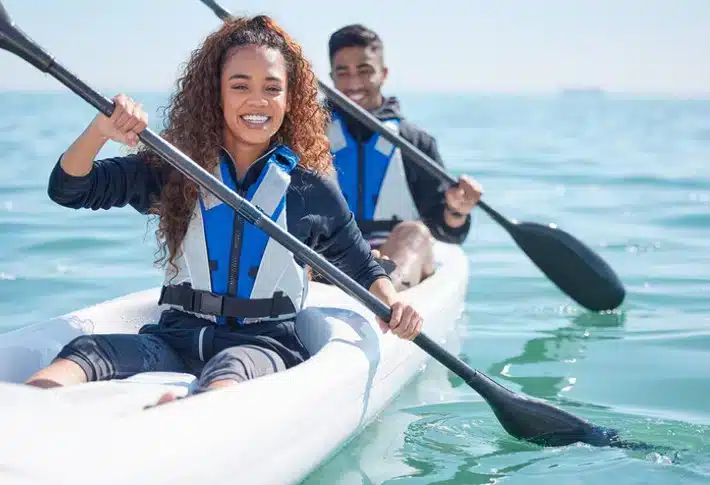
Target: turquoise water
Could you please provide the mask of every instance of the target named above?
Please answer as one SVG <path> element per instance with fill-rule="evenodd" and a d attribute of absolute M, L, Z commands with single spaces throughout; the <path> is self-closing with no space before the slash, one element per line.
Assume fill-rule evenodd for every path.
<path fill-rule="evenodd" d="M 437 136 L 441 153 L 453 172 L 470 171 L 484 184 L 486 201 L 510 218 L 555 223 L 596 249 L 619 273 L 629 294 L 619 312 L 605 315 L 588 314 L 553 287 L 524 256 L 501 228 L 480 212 L 465 246 L 471 265 L 468 299 L 458 333 L 461 357 L 515 391 L 546 399 L 596 423 L 617 428 L 623 436 L 659 445 L 656 453 L 574 446 L 545 450 L 507 437 L 489 409 L 473 391 L 433 361 L 374 424 L 308 478 L 306 484 L 402 484 L 551 483 L 630 484 L 707 483 L 710 479 L 710 236 L 710 101 L 579 96 L 559 97 L 412 95 L 401 98 L 407 115 Z M 53 205 L 46 196 L 47 177 L 60 152 L 80 133 L 94 112 L 71 94 L 5 94 L 0 94 L 0 330 L 8 330 L 160 283 L 160 272 L 152 266 L 154 251 L 153 227 L 128 207 L 107 212 L 73 211 Z M 135 94 L 153 110 L 165 103 L 165 96 Z M 102 154 L 119 154 L 122 149 L 111 145 Z M 160 126 L 156 113 L 151 125 Z"/>

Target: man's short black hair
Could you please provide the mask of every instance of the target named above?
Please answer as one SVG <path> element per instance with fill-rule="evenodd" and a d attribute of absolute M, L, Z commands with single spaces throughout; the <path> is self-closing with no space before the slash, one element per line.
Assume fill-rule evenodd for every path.
<path fill-rule="evenodd" d="M 361 47 L 370 48 L 376 51 L 381 52 L 383 48 L 382 42 L 379 36 L 372 30 L 360 24 L 351 24 L 340 29 L 333 33 L 329 40 L 329 56 L 331 60 L 339 50 L 349 47 Z"/>

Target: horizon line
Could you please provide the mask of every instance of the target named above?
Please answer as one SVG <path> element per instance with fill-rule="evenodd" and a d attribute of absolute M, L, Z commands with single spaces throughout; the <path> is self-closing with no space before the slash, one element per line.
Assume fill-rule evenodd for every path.
<path fill-rule="evenodd" d="M 567 87 L 540 89 L 502 90 L 484 89 L 440 89 L 434 88 L 430 90 L 418 89 L 383 90 L 385 96 L 418 95 L 501 95 L 509 96 L 552 95 L 560 97 L 597 98 L 624 96 L 640 98 L 700 100 L 710 100 L 710 91 L 665 91 L 623 90 L 609 89 L 591 86 L 587 87 L 572 87 Z M 0 88 L 0 94 L 73 94 L 69 89 L 63 86 L 58 86 L 54 88 Z M 172 93 L 173 89 L 144 88 L 138 89 L 130 88 L 122 91 L 135 93 L 168 95 Z M 113 91 L 116 89 L 97 89 L 104 93 Z"/>

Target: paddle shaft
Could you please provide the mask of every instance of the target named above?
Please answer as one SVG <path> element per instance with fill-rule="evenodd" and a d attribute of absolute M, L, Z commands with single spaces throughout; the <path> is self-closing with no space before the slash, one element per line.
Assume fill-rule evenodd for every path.
<path fill-rule="evenodd" d="M 413 340 L 417 345 L 464 380 L 486 400 L 505 429 L 512 435 L 521 439 L 535 439 L 539 437 L 563 433 L 571 427 L 585 433 L 580 435 L 556 437 L 555 445 L 566 444 L 580 440 L 598 445 L 610 444 L 605 431 L 567 412 L 541 402 L 533 402 L 508 390 L 490 379 L 484 374 L 473 369 L 422 333 Z M 300 259 L 310 265 L 336 286 L 355 298 L 384 320 L 391 318 L 391 309 L 368 291 L 319 255 L 281 228 L 250 203 L 238 195 L 180 151 L 149 129 L 145 129 L 138 136 L 143 142 L 184 175 L 230 206 L 243 218 L 261 229 Z M 0 47 L 16 54 L 43 72 L 48 73 L 105 115 L 110 116 L 114 110 L 114 104 L 62 66 L 14 25 L 0 2 Z M 552 418 L 541 428 L 539 423 L 544 415 Z M 601 432 L 603 439 L 598 438 Z"/>
<path fill-rule="evenodd" d="M 213 194 L 231 207 L 248 222 L 260 228 L 283 246 L 326 277 L 329 281 L 359 300 L 377 315 L 386 320 L 390 319 L 390 308 L 371 293 L 289 233 L 281 229 L 278 225 L 249 202 L 230 189 L 203 168 L 151 130 L 147 128 L 138 135 L 141 141 L 157 153 L 165 160 L 187 177 Z M 106 116 L 111 116 L 115 107 L 112 101 L 103 96 L 58 63 L 53 62 L 45 72 L 54 77 Z"/>
<path fill-rule="evenodd" d="M 328 86 L 318 79 L 319 88 L 323 91 L 330 100 L 369 129 L 376 132 L 401 149 L 402 154 L 433 176 L 450 185 L 456 185 L 458 181 L 438 164 L 434 162 L 420 150 L 402 137 L 386 128 L 370 113 L 350 100 L 340 92 Z M 477 205 L 492 217 L 495 221 L 508 228 L 512 223 L 481 200 Z M 223 21 L 230 18 L 231 14 L 214 0 L 200 0 L 209 8 Z"/>
<path fill-rule="evenodd" d="M 316 270 L 332 283 L 361 302 L 383 320 L 388 321 L 391 315 L 391 309 L 379 299 L 317 253 L 280 227 L 249 202 L 230 189 L 187 156 L 148 128 L 138 135 L 143 142 L 184 175 L 213 194 L 231 207 L 248 222 L 260 228 L 284 247 Z M 106 116 L 111 116 L 115 108 L 115 104 L 57 62 L 38 45 L 14 27 L 14 31 L 3 33 L 11 40 L 13 49 L 9 49 L 42 71 L 52 76 Z M 434 356 L 462 378 L 467 379 L 473 371 L 464 362 L 448 353 L 445 349 L 421 332 L 413 341 L 423 349 Z"/>
<path fill-rule="evenodd" d="M 428 159 L 426 155 L 413 145 L 388 129 L 382 128 L 380 122 L 368 112 L 348 99 L 340 92 L 331 88 L 318 80 L 319 88 L 325 92 L 328 98 L 373 131 L 379 132 L 392 143 L 399 146 L 404 154 L 412 159 L 421 167 L 442 181 L 452 184 L 457 184 L 456 180 L 439 165 Z M 453 355 L 421 332 L 414 340 L 417 345 L 468 383 L 479 393 L 484 389 L 477 389 L 479 373 L 457 357 Z M 208 7 L 223 21 L 231 18 L 231 13 L 213 0 L 200 0 Z M 496 220 L 506 226 L 512 224 L 499 214 L 481 201 L 477 204 Z"/>
<path fill-rule="evenodd" d="M 604 430 L 565 411 L 540 401 L 534 402 L 509 390 L 491 379 L 483 373 L 473 369 L 460 359 L 447 351 L 421 332 L 413 341 L 421 348 L 443 365 L 460 377 L 490 405 L 499 421 L 508 433 L 518 438 L 534 440 L 543 435 L 548 435 L 556 438 L 555 444 L 570 443 L 579 440 L 596 445 L 609 444 L 608 436 L 615 434 L 614 430 Z M 403 154 L 441 181 L 450 184 L 455 184 L 456 180 L 419 150 L 401 137 L 386 128 L 371 114 L 345 97 L 342 93 L 329 87 L 318 80 L 319 87 L 324 91 L 329 99 L 374 132 L 378 132 L 388 140 L 401 148 Z M 510 221 L 481 201 L 478 205 L 515 238 L 516 224 Z M 214 0 L 200 0 L 207 6 L 223 21 L 230 18 L 231 14 Z M 579 432 L 578 437 L 559 437 L 572 428 Z"/>
<path fill-rule="evenodd" d="M 365 109 L 350 100 L 338 90 L 332 88 L 318 80 L 319 88 L 324 91 L 329 100 L 373 132 L 376 132 L 399 148 L 403 156 L 441 181 L 453 185 L 457 185 L 457 180 L 440 165 L 436 163 L 419 149 L 401 136 L 383 126 L 381 122 Z M 507 228 L 513 223 L 489 206 L 480 199 L 477 205 L 496 221 Z"/>

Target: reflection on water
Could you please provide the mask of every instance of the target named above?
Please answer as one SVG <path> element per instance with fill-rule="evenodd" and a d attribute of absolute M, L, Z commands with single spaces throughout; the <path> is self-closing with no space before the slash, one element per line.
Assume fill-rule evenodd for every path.
<path fill-rule="evenodd" d="M 542 336 L 530 340 L 525 344 L 521 354 L 493 364 L 489 367 L 488 373 L 519 385 L 522 393 L 543 399 L 556 400 L 559 393 L 568 391 L 575 385 L 576 378 L 568 375 L 558 376 L 547 376 L 537 375 L 530 377 L 514 375 L 516 366 L 555 362 L 571 366 L 584 359 L 588 343 L 606 340 L 616 340 L 622 337 L 626 314 L 622 312 L 612 312 L 603 314 L 591 313 L 583 313 L 573 318 L 570 325 L 552 330 L 539 332 Z"/>
<path fill-rule="evenodd" d="M 499 439 L 492 443 L 494 451 L 486 453 L 477 452 L 471 445 L 471 436 L 470 427 L 463 426 L 469 432 L 465 433 L 455 429 L 458 425 L 453 421 L 460 420 L 461 416 L 444 418 L 440 415 L 433 415 L 410 424 L 406 432 L 405 447 L 401 452 L 405 462 L 418 472 L 407 474 L 407 483 L 418 483 L 410 480 L 419 477 L 423 478 L 422 483 L 443 485 L 464 484 L 476 485 L 494 483 L 499 479 L 548 458 L 532 451 L 536 448 L 529 445 L 506 438 Z M 495 458 L 508 457 L 512 454 L 520 454 L 521 459 L 514 464 L 510 464 L 510 458 L 503 459 L 508 464 L 497 468 Z M 451 435 L 461 439 L 462 443 L 451 443 Z M 399 483 L 405 477 L 396 477 L 391 480 Z M 432 454 L 438 455 L 439 460 L 431 460 Z"/>

